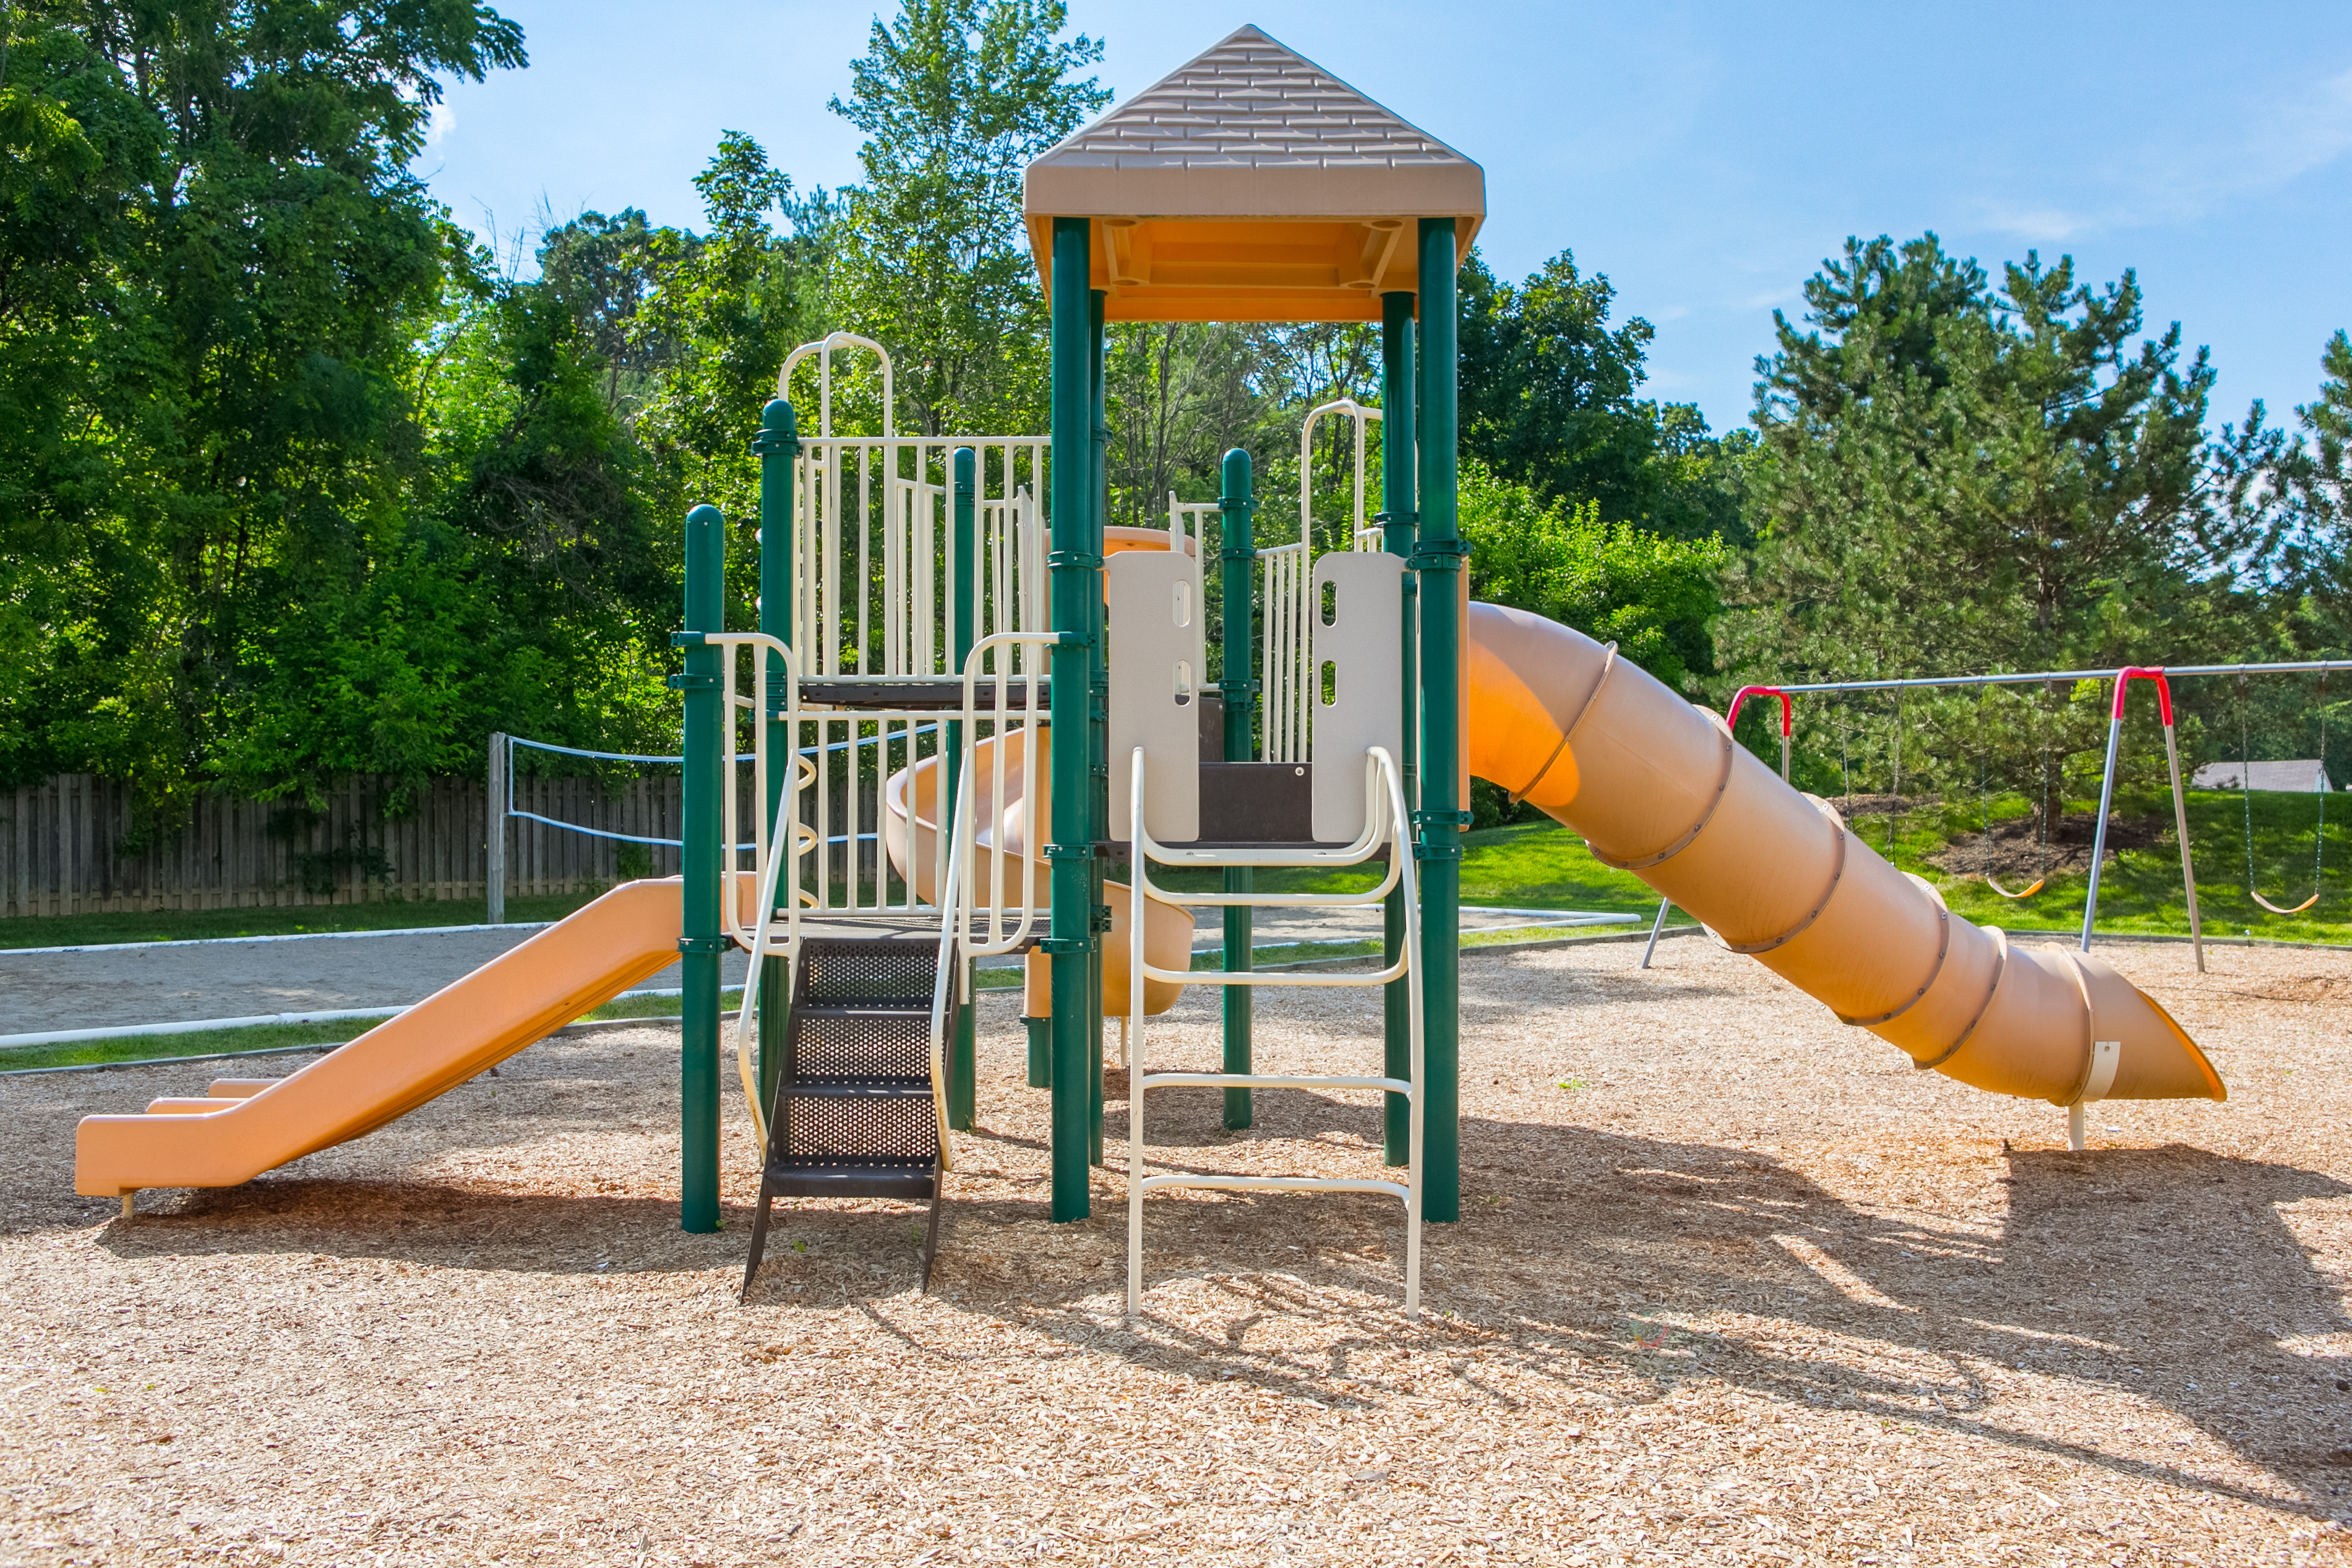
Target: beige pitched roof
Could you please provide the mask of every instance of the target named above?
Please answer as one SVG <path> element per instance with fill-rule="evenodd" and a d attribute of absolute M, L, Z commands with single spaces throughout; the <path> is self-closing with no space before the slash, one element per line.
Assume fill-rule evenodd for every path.
<path fill-rule="evenodd" d="M 1042 273 L 1047 270 L 1053 217 L 1099 218 L 1095 281 L 1109 290 L 1111 319 L 1378 319 L 1378 294 L 1417 285 L 1412 219 L 1455 218 L 1458 253 L 1465 255 L 1486 210 L 1482 168 L 1255 27 L 1246 26 L 1040 156 L 1026 171 L 1024 207 Z"/>

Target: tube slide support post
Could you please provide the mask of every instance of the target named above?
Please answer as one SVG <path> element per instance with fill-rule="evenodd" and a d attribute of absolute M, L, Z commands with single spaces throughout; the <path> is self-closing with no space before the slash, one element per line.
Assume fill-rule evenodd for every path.
<path fill-rule="evenodd" d="M 1644 950 L 1639 967 L 1643 969 L 1650 969 L 1671 905 L 1671 900 L 1662 898 Z"/>
<path fill-rule="evenodd" d="M 488 740 L 486 811 L 486 915 L 488 925 L 503 925 L 505 918 L 506 849 L 511 751 L 506 733 L 493 732 Z"/>
<path fill-rule="evenodd" d="M 1459 894 L 1461 832 L 1469 821 L 1459 771 L 1463 764 L 1463 573 L 1467 562 L 1457 519 L 1458 309 L 1456 220 L 1447 218 L 1419 221 L 1420 421 L 1420 538 L 1413 562 L 1420 570 L 1421 794 L 1415 856 L 1420 862 L 1424 1081 L 1417 1086 L 1423 1102 L 1423 1212 L 1427 1222 L 1454 1222 L 1460 1216 L 1459 1144 Z"/>
<path fill-rule="evenodd" d="M 1414 296 L 1407 290 L 1382 294 L 1382 501 L 1383 547 L 1389 554 L 1411 559 L 1416 541 Z M 1414 643 L 1416 584 L 1412 572 L 1400 573 L 1404 634 L 1400 699 L 1404 718 L 1400 770 L 1408 810 L 1417 801 L 1416 761 L 1417 659 Z M 1388 1078 L 1411 1080 L 1411 981 L 1402 977 L 1383 988 L 1383 1071 Z M 1409 1162 L 1411 1103 L 1404 1095 L 1383 1096 L 1383 1160 L 1388 1166 L 1402 1166 Z M 1383 967 L 1393 967 L 1402 956 L 1408 925 L 1402 884 L 1383 900 Z"/>
<path fill-rule="evenodd" d="M 975 517 L 976 454 L 971 447 L 959 447 L 951 454 L 952 530 L 949 618 L 953 672 L 963 672 L 974 644 L 978 591 L 978 551 Z M 961 940 L 954 952 L 953 1011 L 947 1092 L 950 1124 L 958 1131 L 971 1131 L 976 1124 L 976 1046 L 971 959 L 963 955 Z M 959 720 L 946 725 L 942 754 L 943 810 L 938 819 L 949 833 L 955 831 L 959 797 L 963 788 L 964 727 Z"/>
<path fill-rule="evenodd" d="M 1100 533 L 1090 528 L 1092 376 L 1087 366 L 1091 221 L 1058 217 L 1053 221 L 1050 286 L 1051 518 L 1054 547 L 1048 556 L 1053 627 L 1062 634 L 1052 656 L 1051 805 L 1047 852 L 1051 894 L 1050 935 L 1045 939 L 1051 977 L 1051 1219 L 1057 1223 L 1084 1219 L 1090 1214 L 1088 1155 L 1089 972 L 1097 946 L 1094 931 L 1089 716 L 1094 650 L 1088 643 L 1099 601 Z"/>
<path fill-rule="evenodd" d="M 799 450 L 795 412 L 790 402 L 779 397 L 766 403 L 753 447 L 761 465 L 759 511 L 760 631 L 793 647 L 792 566 L 795 470 Z M 790 826 L 784 804 L 794 772 L 792 727 L 774 709 L 786 687 L 784 661 L 766 653 L 772 707 L 761 718 L 768 768 L 766 810 L 772 852 L 782 852 Z M 782 1066 L 788 1023 L 790 985 L 788 959 L 771 956 L 762 963 L 757 1008 L 761 1096 L 763 1104 L 772 1104 Z M 780 883 L 779 910 L 796 892 Z"/>
<path fill-rule="evenodd" d="M 1252 759 L 1258 683 L 1253 641 L 1253 587 L 1258 568 L 1255 544 L 1252 460 L 1245 449 L 1227 451 L 1223 460 L 1220 507 L 1223 667 L 1220 683 L 1223 716 L 1223 760 L 1244 763 Z M 1223 986 L 1223 1071 L 1230 1074 L 1253 1071 L 1253 987 Z M 1253 911 L 1245 906 L 1227 906 L 1223 913 L 1223 967 L 1227 973 L 1253 968 Z M 1240 1131 L 1254 1125 L 1254 1093 L 1247 1087 L 1223 1090 L 1223 1126 Z M 1248 867 L 1228 867 L 1222 875 L 1225 894 L 1248 894 L 1254 890 L 1254 872 Z"/>
<path fill-rule="evenodd" d="M 689 638 L 682 678 L 684 716 L 681 834 L 683 841 L 681 1123 L 681 1228 L 689 1233 L 710 1233 L 719 1229 L 719 1186 L 720 950 L 727 945 L 720 920 L 725 858 L 720 841 L 722 775 L 721 652 L 692 635 L 722 631 L 726 522 L 718 507 L 702 504 L 686 517 L 685 631 Z"/>

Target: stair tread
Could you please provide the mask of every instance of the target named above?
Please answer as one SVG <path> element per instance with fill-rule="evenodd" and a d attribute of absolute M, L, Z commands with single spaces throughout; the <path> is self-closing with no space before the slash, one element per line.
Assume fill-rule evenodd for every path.
<path fill-rule="evenodd" d="M 877 1074 L 869 1076 L 840 1076 L 787 1081 L 779 1087 L 787 1098 L 915 1097 L 930 1095 L 933 1090 L 929 1079 L 900 1075 Z"/>
<path fill-rule="evenodd" d="M 930 998 L 891 998 L 850 1000 L 803 1001 L 793 1007 L 795 1016 L 854 1019 L 863 1017 L 887 1018 L 919 1017 L 928 1019 L 931 1012 Z"/>

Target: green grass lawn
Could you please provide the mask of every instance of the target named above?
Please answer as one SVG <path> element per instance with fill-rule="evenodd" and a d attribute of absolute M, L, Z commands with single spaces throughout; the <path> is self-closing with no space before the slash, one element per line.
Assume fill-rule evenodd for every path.
<path fill-rule="evenodd" d="M 2293 917 L 2272 915 L 2247 897 L 2247 834 L 2242 798 L 2234 792 L 2190 792 L 2188 806 L 2200 910 L 2207 935 L 2352 945 L 2352 799 L 2335 803 L 2326 834 L 2326 879 L 2313 910 Z M 2086 876 L 2054 873 L 2033 898 L 2012 901 L 1992 892 L 1977 871 L 1978 806 L 1971 800 L 1947 808 L 1933 801 L 1900 818 L 1857 814 L 1852 826 L 1871 848 L 1937 885 L 1951 910 L 1974 921 L 2014 930 L 2079 931 Z M 1652 915 L 1657 897 L 1636 877 L 1599 863 L 1574 834 L 1554 823 L 1541 821 L 1467 834 L 1461 876 L 1465 904 Z M 2116 814 L 2155 831 L 2154 844 L 2112 852 L 2102 879 L 2098 929 L 2108 932 L 2187 935 L 2189 924 L 2168 791 L 2118 792 Z M 2282 906 L 2299 903 L 2311 893 L 2316 795 L 2257 794 L 2252 799 L 2253 862 L 2260 892 Z M 1366 873 L 1280 869 L 1257 872 L 1256 887 L 1279 892 L 1336 892 L 1370 887 L 1379 877 Z M 1182 891 L 1213 891 L 1219 883 L 1217 872 L 1161 870 L 1154 882 Z M 2032 807 L 2023 796 L 1993 797 L 1990 811 L 1996 822 L 2027 820 Z M 2096 801 L 2069 801 L 2068 812 L 2086 826 Z M 2014 892 L 2033 879 L 2029 875 L 2003 882 Z"/>
<path fill-rule="evenodd" d="M 1579 838 L 1557 824 L 1545 821 L 1467 833 L 1461 872 L 1461 897 L 1465 904 L 1501 907 L 1634 914 L 1645 918 L 1654 915 L 1657 897 L 1637 876 L 1604 865 L 1591 856 Z M 1254 885 L 1259 891 L 1287 893 L 1330 893 L 1364 890 L 1379 883 L 1385 872 L 1274 868 L 1256 871 Z M 1213 892 L 1222 884 L 1218 871 L 1155 869 L 1154 884 L 1186 892 Z M 1685 923 L 1678 911 L 1674 923 Z"/>
<path fill-rule="evenodd" d="M 2352 799 L 2330 802 L 2319 903 L 2304 915 L 2273 915 L 2248 897 L 2247 817 L 2239 794 L 2191 791 L 2187 805 L 2200 915 L 2207 936 L 2352 945 Z M 1894 842 L 1893 863 L 1934 881 L 1951 909 L 1975 922 L 2011 930 L 2080 931 L 2087 876 L 2055 873 L 2032 899 L 2006 899 L 1992 892 L 1976 871 L 1980 817 L 1972 800 L 1947 810 L 1932 805 L 1904 818 Z M 2113 852 L 2102 874 L 2097 927 L 2102 932 L 2187 935 L 2189 926 L 2168 790 L 2117 792 L 2116 816 L 2157 829 L 2155 843 Z M 2257 888 L 2273 902 L 2290 908 L 2311 894 L 2317 796 L 2257 792 L 2252 799 L 2252 858 Z M 1888 853 L 1888 818 L 1857 817 L 1854 828 L 1879 853 Z M 2022 796 L 2005 796 L 1991 800 L 1994 821 L 2029 817 L 2031 807 Z M 2095 811 L 2095 800 L 2069 801 L 2068 811 L 2085 821 Z M 2031 877 L 2002 883 L 2017 892 Z"/>

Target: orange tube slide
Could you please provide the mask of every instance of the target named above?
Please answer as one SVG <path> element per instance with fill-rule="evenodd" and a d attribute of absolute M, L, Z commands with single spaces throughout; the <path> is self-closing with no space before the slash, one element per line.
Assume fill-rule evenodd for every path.
<path fill-rule="evenodd" d="M 1020 859 L 1032 821 L 1049 821 L 1051 731 L 1041 726 L 1036 741 L 1034 800 L 1029 795 L 1024 740 L 1015 734 L 1003 747 L 1004 789 L 1002 819 L 992 820 L 999 747 L 992 737 L 974 746 L 976 901 L 983 909 L 999 898 L 1006 907 L 1020 904 L 1024 862 Z M 913 881 L 920 898 L 934 899 L 940 772 L 936 757 L 890 776 L 885 793 L 885 844 L 893 867 Z M 1146 955 L 1152 967 L 1188 969 L 1195 923 L 1189 910 L 1154 899 L 1147 901 Z M 1111 912 L 1111 930 L 1103 943 L 1105 998 L 1128 997 L 1128 937 L 1133 893 L 1127 884 L 1107 881 L 1104 893 Z M 1045 860 L 1029 864 L 1037 916 L 1033 935 L 1047 935 L 1050 877 Z M 1155 1017 L 1171 1008 L 1182 992 L 1180 984 L 1146 979 L 1145 1013 Z M 1045 1017 L 1050 1006 L 1043 962 L 1030 963 L 1026 1016 Z M 1002 892 L 996 882 L 1000 849 L 1003 852 Z"/>
<path fill-rule="evenodd" d="M 2096 957 L 2053 946 L 2026 947 L 1949 913 L 1930 883 L 1894 868 L 1853 834 L 1827 803 L 1794 790 L 1733 737 L 1721 721 L 1585 635 L 1524 612 L 1473 603 L 1467 621 L 1468 771 L 1517 793 L 1584 837 L 1597 859 L 1633 873 L 1705 923 L 1731 950 L 1749 955 L 1855 1025 L 1901 1048 L 1915 1062 L 1979 1089 L 2069 1105 L 2088 1099 L 2225 1098 L 2224 1085 L 2200 1050 L 2156 1002 Z"/>

